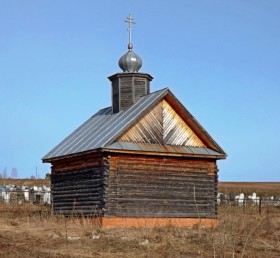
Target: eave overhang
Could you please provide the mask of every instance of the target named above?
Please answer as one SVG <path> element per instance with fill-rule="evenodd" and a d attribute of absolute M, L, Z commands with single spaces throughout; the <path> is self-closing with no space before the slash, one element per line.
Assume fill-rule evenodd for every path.
<path fill-rule="evenodd" d="M 121 154 L 142 155 L 168 157 L 176 157 L 195 158 L 199 158 L 214 159 L 218 160 L 222 159 L 226 159 L 227 155 L 214 152 L 209 149 L 205 148 L 196 148 L 198 152 L 188 152 L 190 153 L 182 152 L 177 152 L 173 151 L 173 152 L 168 151 L 142 150 L 137 150 L 119 149 L 107 147 L 108 148 L 101 148 L 84 152 L 67 155 L 48 159 L 43 159 L 43 163 L 53 163 L 53 162 L 67 159 L 78 158 L 88 155 L 92 154 L 105 153 L 117 153 Z M 162 149 L 172 148 L 172 146 L 161 146 Z M 154 146 L 154 148 L 159 148 L 159 146 Z"/>

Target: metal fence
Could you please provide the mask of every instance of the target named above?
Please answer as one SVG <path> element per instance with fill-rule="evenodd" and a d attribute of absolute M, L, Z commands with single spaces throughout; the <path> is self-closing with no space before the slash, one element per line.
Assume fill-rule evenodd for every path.
<path fill-rule="evenodd" d="M 222 206 L 239 207 L 243 209 L 243 211 L 256 212 L 260 213 L 260 214 L 265 211 L 280 213 L 280 200 L 279 198 L 275 198 L 271 199 L 271 197 L 258 197 L 254 199 L 246 197 L 237 199 L 235 198 L 229 198 L 219 197 L 218 196 L 217 201 L 218 206 Z"/>
<path fill-rule="evenodd" d="M 51 191 L 41 190 L 36 192 L 34 189 L 18 190 L 6 190 L 0 189 L 0 211 L 9 211 L 13 210 L 20 211 L 36 211 L 43 210 L 51 213 L 52 205 L 52 200 Z M 280 213 L 280 198 L 275 198 L 273 199 L 265 197 L 258 197 L 254 199 L 250 198 L 226 198 L 222 196 L 217 198 L 217 202 L 218 206 L 223 207 L 231 207 L 242 208 L 243 211 L 254 212 L 263 213 L 261 212 L 267 211 Z"/>
<path fill-rule="evenodd" d="M 51 214 L 51 191 L 35 191 L 34 189 L 18 190 L 0 189 L 0 212 L 22 212 L 46 214 Z"/>

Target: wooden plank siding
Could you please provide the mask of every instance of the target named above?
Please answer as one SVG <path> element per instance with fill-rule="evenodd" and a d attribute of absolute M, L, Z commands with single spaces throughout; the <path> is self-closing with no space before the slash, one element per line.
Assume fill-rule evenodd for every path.
<path fill-rule="evenodd" d="M 217 173 L 216 162 L 212 160 L 202 159 L 189 159 L 153 157 L 122 155 L 112 155 L 110 159 L 110 169 L 109 180 L 105 203 L 105 216 L 112 217 L 157 217 L 184 218 L 188 217 L 215 218 L 217 214 L 216 200 L 217 188 Z"/>
<path fill-rule="evenodd" d="M 148 143 L 153 144 L 186 146 L 199 147 L 206 147 L 206 146 L 188 125 L 176 112 L 172 107 L 166 100 L 162 100 L 135 124 L 129 129 L 120 137 L 119 136 L 118 141 L 123 142 L 129 142 Z"/>

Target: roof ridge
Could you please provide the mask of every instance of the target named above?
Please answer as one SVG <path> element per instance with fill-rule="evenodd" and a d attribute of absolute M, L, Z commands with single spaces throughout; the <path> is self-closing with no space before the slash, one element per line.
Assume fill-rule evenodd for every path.
<path fill-rule="evenodd" d="M 145 95 L 145 96 L 150 95 L 157 93 L 161 91 L 164 91 L 169 90 L 170 91 L 168 87 L 165 87 L 165 88 L 157 90 L 149 94 Z M 144 97 L 144 96 L 143 96 L 143 97 Z"/>

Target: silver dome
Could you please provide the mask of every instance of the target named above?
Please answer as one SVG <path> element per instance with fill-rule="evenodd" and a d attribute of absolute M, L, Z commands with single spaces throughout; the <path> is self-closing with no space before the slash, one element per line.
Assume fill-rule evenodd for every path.
<path fill-rule="evenodd" d="M 118 63 L 120 68 L 124 71 L 122 72 L 138 72 L 142 65 L 142 59 L 136 54 L 132 51 L 132 48 L 129 48 L 129 51 L 120 58 Z"/>

